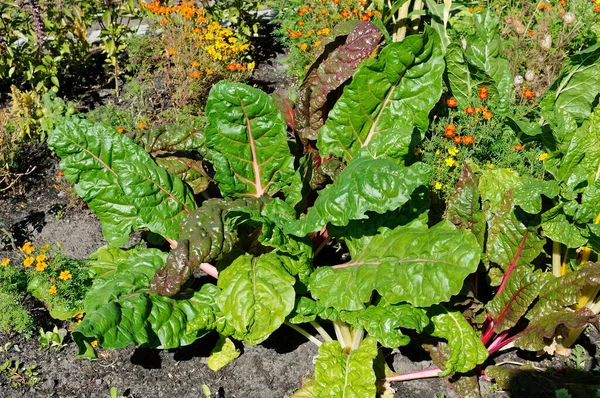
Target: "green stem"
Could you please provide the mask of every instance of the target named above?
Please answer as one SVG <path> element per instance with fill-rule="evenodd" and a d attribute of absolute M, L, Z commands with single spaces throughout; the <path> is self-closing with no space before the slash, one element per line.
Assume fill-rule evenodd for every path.
<path fill-rule="evenodd" d="M 310 323 L 321 336 L 325 341 L 333 341 L 333 339 L 331 337 L 319 323 L 315 321 L 311 321 Z"/>
<path fill-rule="evenodd" d="M 341 345 L 344 350 L 351 348 L 353 340 L 350 330 L 347 324 L 341 321 L 334 321 L 333 323 L 337 338 Z"/>
<path fill-rule="evenodd" d="M 322 343 L 317 339 L 301 327 L 299 326 L 286 321 L 284 324 L 293 329 L 305 337 L 310 341 L 319 347 Z"/>

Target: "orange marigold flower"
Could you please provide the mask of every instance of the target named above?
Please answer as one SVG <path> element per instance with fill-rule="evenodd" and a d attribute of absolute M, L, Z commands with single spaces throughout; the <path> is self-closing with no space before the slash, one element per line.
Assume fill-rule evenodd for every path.
<path fill-rule="evenodd" d="M 478 94 L 479 98 L 483 100 L 488 98 L 489 93 L 489 89 L 485 88 L 487 87 L 482 86 L 478 92 Z"/>
<path fill-rule="evenodd" d="M 25 267 L 30 267 L 33 263 L 35 258 L 30 256 L 26 258 L 23 263 Z"/>
<path fill-rule="evenodd" d="M 529 35 L 532 36 L 534 35 L 534 30 L 529 29 L 528 32 Z"/>
<path fill-rule="evenodd" d="M 41 262 L 45 261 L 47 257 L 46 256 L 45 254 L 41 254 L 37 256 L 36 259 L 37 262 Z"/>
<path fill-rule="evenodd" d="M 95 348 L 98 344 L 98 341 L 96 340 L 94 340 L 90 342 L 90 345 Z"/>
<path fill-rule="evenodd" d="M 64 172 L 63 171 L 59 171 L 57 174 L 58 177 L 60 177 L 64 176 Z"/>
<path fill-rule="evenodd" d="M 43 272 L 47 266 L 47 263 L 45 262 L 38 262 L 35 267 L 36 271 L 41 272 Z"/>
<path fill-rule="evenodd" d="M 200 76 L 201 75 L 199 71 L 195 71 L 191 73 L 190 72 L 190 76 L 195 79 L 198 79 Z"/>
<path fill-rule="evenodd" d="M 148 126 L 144 123 L 142 122 L 138 124 L 138 129 L 144 129 Z"/>
<path fill-rule="evenodd" d="M 236 66 L 235 63 L 230 63 L 227 67 L 227 69 L 231 71 L 235 71 L 236 70 Z"/>
<path fill-rule="evenodd" d="M 463 138 L 463 143 L 466 145 L 473 144 L 474 142 L 474 137 L 468 135 Z"/>
<path fill-rule="evenodd" d="M 524 147 L 520 144 L 518 144 L 514 146 L 514 149 L 518 151 L 521 151 L 523 148 Z"/>
<path fill-rule="evenodd" d="M 493 116 L 493 114 L 491 112 L 487 111 L 486 110 L 483 114 L 483 118 L 487 120 L 490 120 Z"/>
<path fill-rule="evenodd" d="M 445 135 L 448 137 L 452 137 L 456 131 L 456 126 L 453 124 L 447 124 L 445 130 Z"/>
<path fill-rule="evenodd" d="M 599 12 L 600 14 L 600 5 L 597 5 L 593 7 L 594 12 Z"/>
<path fill-rule="evenodd" d="M 11 260 L 8 258 L 3 258 L 1 262 L 1 266 L 5 267 L 9 265 Z"/>
<path fill-rule="evenodd" d="M 64 270 L 66 271 L 61 271 L 60 276 L 59 274 L 59 279 L 67 281 L 66 280 L 72 279 L 72 275 L 70 271 L 68 270 Z"/>
<path fill-rule="evenodd" d="M 453 138 L 453 142 L 456 144 L 460 144 L 462 141 L 462 137 L 458 136 L 457 136 Z"/>
<path fill-rule="evenodd" d="M 48 293 L 52 295 L 57 293 L 57 289 L 55 285 L 54 285 L 50 286 Z"/>
<path fill-rule="evenodd" d="M 303 21 L 299 21 L 298 24 L 298 26 L 302 27 L 303 25 L 304 27 L 304 22 Z"/>
<path fill-rule="evenodd" d="M 525 91 L 524 89 L 523 95 L 525 98 L 530 99 L 534 97 L 535 95 L 536 94 L 532 91 L 528 89 L 526 89 Z"/>
<path fill-rule="evenodd" d="M 75 316 L 76 319 L 82 319 L 84 317 L 84 313 L 77 313 Z"/>
<path fill-rule="evenodd" d="M 566 5 L 566 0 L 559 0 L 560 4 L 562 5 Z"/>
<path fill-rule="evenodd" d="M 466 113 L 470 115 L 474 114 L 475 112 L 475 108 L 471 107 L 467 107 L 465 110 Z"/>
<path fill-rule="evenodd" d="M 201 66 L 200 62 L 199 62 L 195 60 L 193 61 L 192 62 L 192 66 L 195 67 L 199 67 Z"/>
<path fill-rule="evenodd" d="M 341 14 L 340 14 L 343 18 L 348 19 L 350 16 L 350 14 L 348 10 L 346 9 L 345 8 Z"/>
<path fill-rule="evenodd" d="M 123 126 L 119 126 L 117 130 L 118 130 L 119 133 L 123 133 L 125 130 L 125 129 Z"/>
<path fill-rule="evenodd" d="M 451 97 L 453 98 L 448 99 L 446 103 L 447 103 L 447 106 L 453 108 L 458 106 L 458 104 L 455 98 Z"/>
<path fill-rule="evenodd" d="M 483 6 L 477 6 L 476 9 L 478 11 L 482 11 L 483 10 Z"/>
<path fill-rule="evenodd" d="M 31 254 L 35 249 L 31 243 L 32 242 L 26 242 L 23 246 L 18 249 L 26 254 Z"/>
<path fill-rule="evenodd" d="M 169 48 L 167 51 L 168 55 L 174 55 L 175 53 L 175 49 L 173 48 Z"/>

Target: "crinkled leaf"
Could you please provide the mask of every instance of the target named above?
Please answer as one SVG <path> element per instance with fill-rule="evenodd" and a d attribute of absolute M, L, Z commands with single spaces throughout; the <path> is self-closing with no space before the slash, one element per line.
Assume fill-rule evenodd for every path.
<path fill-rule="evenodd" d="M 408 201 L 413 191 L 418 187 L 426 184 L 429 178 L 430 167 L 422 163 L 416 163 L 409 167 L 400 166 L 390 160 L 382 159 L 357 158 L 342 172 L 335 182 L 322 190 L 314 205 L 308 212 L 306 216 L 286 227 L 285 232 L 300 236 L 319 230 L 328 223 L 338 226 L 346 226 L 350 220 L 365 219 L 367 211 L 374 211 L 380 213 L 396 209 Z"/>
<path fill-rule="evenodd" d="M 294 394 L 293 398 L 326 397 L 368 398 L 376 396 L 376 378 L 373 368 L 373 361 L 377 355 L 377 343 L 375 339 L 367 337 L 358 348 L 347 355 L 338 341 L 324 342 L 319 349 L 319 355 L 316 362 L 313 378 Z"/>
<path fill-rule="evenodd" d="M 488 221 L 488 236 L 486 250 L 488 258 L 490 261 L 500 266 L 504 272 L 510 269 L 523 265 L 527 265 L 540 254 L 546 241 L 537 234 L 537 228 L 527 226 L 515 215 L 515 205 L 509 191 L 504 197 L 498 209 Z"/>
<path fill-rule="evenodd" d="M 487 308 L 494 322 L 494 332 L 500 333 L 516 325 L 521 318 L 527 311 L 529 307 L 537 297 L 544 278 L 541 271 L 533 272 L 527 267 L 519 267 L 511 272 L 501 293 L 494 296 L 494 298 L 488 303 Z"/>
<path fill-rule="evenodd" d="M 207 365 L 210 369 L 214 371 L 218 371 L 230 363 L 237 358 L 240 354 L 240 350 L 236 348 L 236 347 L 232 340 L 224 336 L 220 336 L 218 341 L 207 360 Z"/>
<path fill-rule="evenodd" d="M 434 306 L 430 312 L 430 319 L 433 325 L 432 336 L 442 338 L 447 340 L 450 351 L 450 356 L 448 360 L 445 364 L 445 370 L 438 375 L 444 376 L 454 372 L 461 373 L 465 373 L 473 369 L 478 365 L 483 363 L 488 358 L 488 351 L 470 325 L 464 317 L 459 311 L 448 310 L 441 306 Z"/>
<path fill-rule="evenodd" d="M 317 316 L 323 319 L 334 321 L 339 319 L 339 312 L 332 308 L 327 308 L 321 303 L 305 296 L 301 296 L 296 299 L 294 308 L 288 319 L 289 322 L 295 324 L 310 322 L 315 320 Z"/>
<path fill-rule="evenodd" d="M 116 271 L 96 279 L 84 302 L 86 316 L 73 333 L 73 337 L 82 354 L 87 350 L 84 342 L 96 339 L 100 345 L 106 348 L 121 348 L 131 344 L 140 345 L 144 344 L 153 348 L 173 348 L 190 344 L 215 326 L 211 324 L 189 333 L 186 327 L 187 323 L 198 317 L 203 317 L 203 313 L 213 314 L 214 308 L 213 303 L 219 290 L 213 285 L 204 285 L 201 290 L 176 299 L 160 296 L 150 292 L 148 288 L 151 279 L 155 272 L 165 261 L 167 254 L 155 249 L 145 249 L 137 251 L 118 264 Z"/>
<path fill-rule="evenodd" d="M 549 276 L 542 280 L 540 285 L 539 298 L 535 305 L 527 314 L 527 318 L 531 320 L 537 320 L 544 316 L 549 315 L 563 308 L 576 304 L 584 287 L 589 286 L 600 286 L 600 263 L 588 263 L 578 270 L 570 272 L 559 278 Z"/>
<path fill-rule="evenodd" d="M 147 152 L 153 155 L 159 155 L 163 153 L 188 152 L 195 152 L 204 153 L 203 147 L 205 140 L 203 132 L 203 126 L 190 126 L 183 124 L 168 124 L 164 125 L 155 126 L 149 129 L 138 130 L 134 133 L 128 135 L 134 142 L 143 148 Z"/>
<path fill-rule="evenodd" d="M 560 203 L 560 204 L 542 214 L 542 228 L 545 234 L 550 240 L 561 243 L 570 248 L 575 248 L 583 246 L 587 243 L 588 239 L 586 225 L 578 225 L 573 222 L 573 218 L 566 213 L 565 203 Z"/>
<path fill-rule="evenodd" d="M 182 286 L 190 277 L 194 269 L 205 263 L 220 259 L 222 255 L 230 252 L 238 241 L 238 231 L 235 223 L 227 222 L 225 217 L 229 211 L 250 206 L 260 208 L 259 200 L 249 200 L 240 199 L 233 201 L 229 201 L 221 199 L 211 199 L 204 202 L 202 206 L 184 218 L 181 224 L 180 239 L 176 248 L 172 250 L 164 266 L 158 270 L 152 281 L 151 290 L 162 295 L 171 296 L 179 292 Z"/>
<path fill-rule="evenodd" d="M 424 307 L 447 301 L 461 290 L 465 278 L 477 269 L 481 250 L 474 236 L 467 231 L 457 230 L 450 222 L 444 221 L 429 229 L 401 226 L 391 230 L 384 230 L 381 234 L 374 236 L 358 255 L 349 262 L 335 267 L 320 267 L 310 277 L 309 288 L 313 296 L 326 306 L 349 311 L 362 309 L 371 298 L 373 290 L 377 290 L 387 301 L 393 304 L 407 302 L 417 307 Z"/>
<path fill-rule="evenodd" d="M 446 381 L 457 394 L 460 398 L 481 398 L 478 376 L 474 372 L 470 372 L 466 375 L 462 374 L 461 375 L 453 374 L 455 375 L 445 377 Z M 425 344 L 422 346 L 430 355 L 435 366 L 436 366 L 443 370 L 451 355 L 450 349 L 445 342 L 439 342 L 436 346 Z"/>
<path fill-rule="evenodd" d="M 559 195 L 560 189 L 559 184 L 555 181 L 542 181 L 531 178 L 525 181 L 513 191 L 513 197 L 515 204 L 522 208 L 525 212 L 532 214 L 537 214 L 541 212 L 542 208 L 542 195 L 552 199 Z"/>
<path fill-rule="evenodd" d="M 195 194 L 200 193 L 206 189 L 210 183 L 210 179 L 205 170 L 202 161 L 176 156 L 169 156 L 167 157 L 159 157 L 155 158 L 156 163 L 160 166 L 164 168 L 170 173 L 178 177 L 190 186 Z"/>
<path fill-rule="evenodd" d="M 577 223 L 595 222 L 600 214 L 600 179 L 584 189 L 581 196 L 581 203 L 577 207 L 573 220 Z"/>
<path fill-rule="evenodd" d="M 600 91 L 600 43 L 572 55 L 564 61 L 560 75 L 552 85 L 546 94 L 547 97 L 554 102 L 554 110 L 559 113 L 575 119 L 580 123 L 588 117 L 592 108 L 592 104 L 596 101 Z"/>
<path fill-rule="evenodd" d="M 97 250 L 88 257 L 87 265 L 93 277 L 101 277 L 116 271 L 119 263 L 126 261 L 130 256 L 138 251 L 138 248 L 132 248 L 128 250 L 123 250 L 113 246 L 103 246 Z"/>
<path fill-rule="evenodd" d="M 478 185 L 479 185 L 479 177 L 473 172 L 469 166 L 465 163 L 461 176 L 456 185 L 455 191 L 448 201 L 446 213 L 446 218 L 459 228 L 468 230 L 476 236 L 477 240 L 482 248 L 484 247 L 486 224 L 485 214 L 481 209 L 480 197 Z"/>
<path fill-rule="evenodd" d="M 512 170 L 500 169 L 482 171 L 482 175 L 479 181 L 479 189 L 482 201 L 490 203 L 488 207 L 491 211 L 496 211 L 503 201 L 508 190 L 514 190 L 522 185 L 522 181 L 518 173 Z"/>
<path fill-rule="evenodd" d="M 239 83 L 221 81 L 212 87 L 206 104 L 206 116 L 209 123 L 205 132 L 206 142 L 216 172 L 214 179 L 224 196 L 250 196 L 259 197 L 265 194 L 273 195 L 286 185 L 294 172 L 294 158 L 290 152 L 286 136 L 286 125 L 281 114 L 269 96 L 261 90 Z"/>
<path fill-rule="evenodd" d="M 340 319 L 355 328 L 363 329 L 371 336 L 378 340 L 384 347 L 395 348 L 406 345 L 410 342 L 410 338 L 402 333 L 398 328 L 414 329 L 420 334 L 428 324 L 429 320 L 425 310 L 414 307 L 408 304 L 401 304 L 393 305 L 383 302 L 376 305 L 371 305 L 366 308 L 361 310 L 348 312 L 344 311 L 340 313 Z"/>
<path fill-rule="evenodd" d="M 460 43 L 452 42 L 447 47 L 445 56 L 446 66 L 445 74 L 451 93 L 460 105 L 466 105 L 470 103 L 474 97 L 477 86 L 479 82 L 472 77 L 469 65 L 465 58 L 464 51 Z"/>
<path fill-rule="evenodd" d="M 535 351 L 542 350 L 552 339 L 561 325 L 569 329 L 573 329 L 582 328 L 597 317 L 589 308 L 585 307 L 578 311 L 574 311 L 568 308 L 540 317 L 530 322 L 525 330 L 516 336 L 514 341 L 514 345 L 519 348 L 530 351 Z"/>
<path fill-rule="evenodd" d="M 279 328 L 294 307 L 295 292 L 293 287 L 295 280 L 285 269 L 277 254 L 269 253 L 256 258 L 250 255 L 240 256 L 219 275 L 218 286 L 223 289 L 218 302 L 227 322 L 235 329 L 233 337 L 253 345 L 258 344 L 263 341 L 273 332 Z"/>
<path fill-rule="evenodd" d="M 83 119 L 65 118 L 56 123 L 50 134 L 48 143 L 62 159 L 61 166 L 67 179 L 75 184 L 77 192 L 101 221 L 104 237 L 112 244 L 118 246 L 126 243 L 131 232 L 140 229 L 147 229 L 171 239 L 176 239 L 179 231 L 179 224 L 184 215 L 196 208 L 192 191 L 179 179 L 157 165 L 144 150 L 122 135 L 110 128 Z"/>
<path fill-rule="evenodd" d="M 345 43 L 333 51 L 318 67 L 309 73 L 300 87 L 295 109 L 295 129 L 303 139 L 316 140 L 318 131 L 324 125 L 327 110 L 326 106 L 328 94 L 340 87 L 345 81 L 352 77 L 361 61 L 369 56 L 376 48 L 382 36 L 382 31 L 371 22 L 359 21 L 347 37 Z"/>
<path fill-rule="evenodd" d="M 498 19 L 490 8 L 483 12 L 474 14 L 475 31 L 473 35 L 468 36 L 466 40 L 465 57 L 471 68 L 472 73 L 481 84 L 489 89 L 490 93 L 490 99 L 498 101 L 498 105 L 495 109 L 500 113 L 507 113 L 509 102 L 512 96 L 512 77 L 508 61 L 504 56 L 502 45 L 502 41 L 499 34 L 499 28 Z"/>
<path fill-rule="evenodd" d="M 404 146 L 403 154 L 408 154 L 411 144 L 415 145 L 412 128 L 406 129 L 397 129 L 401 126 L 411 126 L 423 134 L 429 126 L 429 113 L 441 95 L 444 64 L 439 35 L 432 29 L 427 27 L 422 35 L 411 35 L 401 42 L 391 44 L 384 48 L 377 59 L 370 59 L 362 63 L 352 80 L 329 114 L 325 126 L 321 129 L 318 139 L 318 147 L 322 155 L 333 154 L 350 162 L 361 148 L 374 143 L 374 138 L 380 134 L 390 138 L 376 140 L 380 145 L 384 145 L 396 135 L 400 133 Z"/>

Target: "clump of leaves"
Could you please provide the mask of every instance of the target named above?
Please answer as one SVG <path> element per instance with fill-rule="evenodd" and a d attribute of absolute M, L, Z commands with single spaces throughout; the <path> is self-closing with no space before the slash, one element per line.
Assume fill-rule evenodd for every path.
<path fill-rule="evenodd" d="M 40 343 L 40 350 L 47 349 L 53 349 L 57 351 L 61 350 L 65 345 L 63 343 L 67 333 L 67 331 L 63 329 L 59 329 L 55 325 L 52 331 L 44 331 L 41 327 L 39 331 L 40 336 L 38 340 Z"/>
<path fill-rule="evenodd" d="M 36 371 L 37 365 L 26 365 L 17 360 L 13 361 L 7 359 L 0 367 L 0 372 L 10 383 L 12 387 L 16 389 L 27 386 L 32 387 L 38 384 L 42 380 L 38 377 L 39 373 Z"/>

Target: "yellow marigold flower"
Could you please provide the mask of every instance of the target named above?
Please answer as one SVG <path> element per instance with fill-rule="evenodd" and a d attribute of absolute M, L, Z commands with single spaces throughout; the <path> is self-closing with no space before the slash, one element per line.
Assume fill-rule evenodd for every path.
<path fill-rule="evenodd" d="M 47 266 L 47 263 L 45 262 L 38 262 L 36 265 L 36 271 L 41 272 L 43 272 Z"/>
<path fill-rule="evenodd" d="M 5 267 L 9 265 L 11 260 L 8 258 L 3 258 L 5 259 L 2 259 L 1 264 L 4 268 Z"/>
<path fill-rule="evenodd" d="M 47 252 L 48 251 L 50 246 L 48 245 L 50 244 L 46 244 L 39 250 L 43 253 Z"/>
<path fill-rule="evenodd" d="M 539 155 L 539 160 L 542 161 L 546 160 L 548 157 L 549 156 L 548 153 L 543 153 Z"/>
<path fill-rule="evenodd" d="M 35 258 L 30 256 L 25 259 L 23 264 L 24 264 L 25 267 L 30 267 L 33 263 L 35 259 L 33 259 Z"/>
<path fill-rule="evenodd" d="M 442 184 L 440 182 L 436 182 L 435 187 L 436 190 L 440 190 L 442 188 Z"/>
<path fill-rule="evenodd" d="M 208 68 L 205 68 L 205 71 L 208 75 L 209 73 L 209 75 L 214 73 L 212 69 Z"/>
<path fill-rule="evenodd" d="M 64 270 L 66 271 L 61 271 L 60 276 L 59 274 L 59 279 L 67 281 L 66 280 L 72 279 L 72 275 L 70 271 L 68 270 Z"/>
<path fill-rule="evenodd" d="M 47 258 L 45 254 L 41 254 L 37 256 L 36 259 L 37 262 L 44 262 L 46 259 Z"/>
<path fill-rule="evenodd" d="M 456 156 L 460 151 L 459 149 L 453 146 L 453 147 L 447 149 L 448 153 L 452 156 Z"/>
<path fill-rule="evenodd" d="M 27 242 L 20 248 L 19 249 L 26 254 L 31 254 L 35 249 L 31 243 L 32 242 Z"/>
<path fill-rule="evenodd" d="M 195 60 L 192 62 L 192 66 L 195 67 L 199 67 L 201 66 L 200 62 L 199 62 Z"/>
<path fill-rule="evenodd" d="M 52 295 L 57 293 L 57 289 L 56 286 L 52 285 L 49 289 L 49 294 L 51 294 Z"/>
<path fill-rule="evenodd" d="M 436 150 L 435 155 L 440 155 L 440 151 L 438 150 Z"/>
<path fill-rule="evenodd" d="M 247 64 L 248 69 L 252 70 L 254 69 L 256 65 L 254 61 L 251 62 Z"/>
<path fill-rule="evenodd" d="M 138 129 L 144 129 L 148 126 L 146 124 L 142 122 L 143 123 L 139 123 L 138 125 Z"/>
<path fill-rule="evenodd" d="M 99 341 L 95 340 L 91 342 L 90 345 L 95 348 L 98 344 L 98 342 Z"/>
<path fill-rule="evenodd" d="M 451 167 L 455 166 L 456 164 L 455 160 L 451 157 L 445 159 L 446 166 Z"/>

